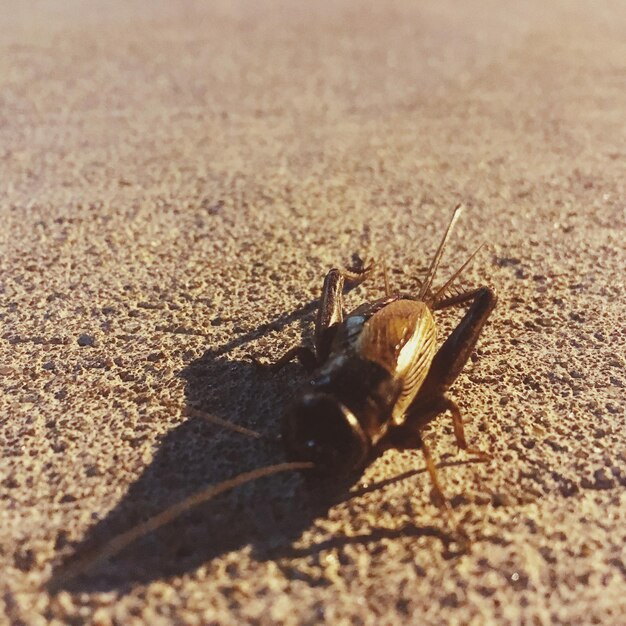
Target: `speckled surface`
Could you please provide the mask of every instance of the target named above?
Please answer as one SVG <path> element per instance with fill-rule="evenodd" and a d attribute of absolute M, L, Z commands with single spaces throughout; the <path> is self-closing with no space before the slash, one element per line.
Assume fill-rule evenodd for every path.
<path fill-rule="evenodd" d="M 445 2 L 321 2 L 306 10 L 301 3 L 184 2 L 28 3 L 0 16 L 0 270 L 2 326 L 0 344 L 0 616 L 10 624 L 527 624 L 623 624 L 626 618 L 626 479 L 624 279 L 626 120 L 626 9 L 621 2 Z M 451 206 L 460 199 L 468 206 L 445 259 L 440 279 L 481 241 L 489 243 L 466 274 L 467 285 L 489 282 L 499 290 L 500 303 L 454 392 L 467 420 L 467 439 L 496 456 L 491 463 L 471 462 L 456 450 L 449 417 L 440 417 L 427 434 L 455 515 L 473 540 L 470 554 L 454 556 L 447 548 L 448 526 L 433 503 L 420 454 L 388 451 L 338 502 L 310 493 L 297 475 L 281 475 L 244 486 L 192 512 L 50 594 L 44 585 L 59 564 L 202 487 L 281 458 L 280 449 L 184 414 L 189 405 L 268 434 L 277 432 L 280 412 L 303 378 L 295 365 L 278 375 L 259 373 L 246 356 L 273 357 L 311 331 L 312 303 L 327 269 L 352 258 L 385 255 L 396 287 L 410 290 L 438 240 Z M 349 293 L 349 305 L 380 294 L 380 278 Z M 441 316 L 442 330 L 454 320 Z"/>

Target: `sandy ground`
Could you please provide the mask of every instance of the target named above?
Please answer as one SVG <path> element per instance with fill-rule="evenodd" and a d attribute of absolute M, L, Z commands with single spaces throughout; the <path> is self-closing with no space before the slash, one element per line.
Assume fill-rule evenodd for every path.
<path fill-rule="evenodd" d="M 626 168 L 626 8 L 623 2 L 446 2 L 319 2 L 305 10 L 304 3 L 31 2 L 3 10 L 0 19 L 0 266 L 2 327 L 0 345 L 0 615 L 10 624 L 548 624 L 623 624 L 626 619 L 626 476 L 624 287 Z M 466 285 L 493 284 L 501 300 L 453 394 L 463 409 L 469 441 L 495 455 L 489 464 L 456 453 L 450 418 L 443 416 L 426 432 L 456 518 L 473 540 L 469 554 L 454 554 L 451 528 L 435 506 L 420 453 L 390 451 L 371 465 L 352 488 L 334 499 L 307 489 L 298 475 L 288 473 L 249 484 L 200 507 L 50 593 L 44 584 L 61 564 L 202 487 L 282 458 L 280 447 L 231 432 L 185 413 L 189 406 L 264 433 L 277 433 L 282 410 L 304 379 L 296 365 L 275 376 L 255 370 L 246 355 L 273 358 L 302 337 L 310 341 L 313 307 L 326 271 L 356 255 L 386 257 L 396 289 L 411 290 L 430 256 L 455 201 L 468 206 L 443 264 L 440 280 L 480 242 L 488 243 L 466 275 Z M 349 307 L 381 294 L 381 277 L 349 293 Z M 454 314 L 440 317 L 443 333 L 454 321 Z"/>

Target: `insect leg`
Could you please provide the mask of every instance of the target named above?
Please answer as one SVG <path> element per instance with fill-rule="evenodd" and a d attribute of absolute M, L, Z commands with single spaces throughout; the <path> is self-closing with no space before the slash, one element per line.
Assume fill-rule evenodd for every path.
<path fill-rule="evenodd" d="M 422 437 L 418 429 L 410 425 L 406 424 L 389 430 L 385 437 L 379 444 L 378 451 L 379 453 L 386 449 L 411 450 L 421 450 L 426 464 L 426 468 L 429 474 L 433 487 L 434 499 L 437 505 L 445 509 L 447 515 L 450 517 L 450 508 L 438 478 L 437 469 L 428 447 Z"/>
<path fill-rule="evenodd" d="M 484 289 L 484 287 L 473 289 L 473 290 L 464 292 L 436 301 L 433 305 L 433 310 L 440 310 L 454 306 L 461 305 L 474 300 L 480 291 Z"/>
<path fill-rule="evenodd" d="M 448 502 L 444 495 L 443 490 L 439 481 L 436 467 L 434 461 L 426 444 L 422 438 L 420 448 L 423 454 L 427 469 L 433 486 L 433 490 L 435 497 L 436 504 L 445 509 L 449 516 L 450 511 L 450 507 Z"/>
<path fill-rule="evenodd" d="M 273 371 L 279 370 L 296 357 L 309 373 L 326 361 L 330 352 L 330 347 L 338 325 L 343 321 L 343 293 L 346 280 L 356 285 L 360 284 L 365 280 L 372 269 L 374 263 L 370 263 L 366 268 L 340 270 L 334 267 L 325 277 L 320 300 L 320 304 L 315 321 L 315 351 L 305 346 L 295 346 L 291 348 L 268 368 Z M 251 357 L 253 362 L 262 365 L 256 358 Z"/>
<path fill-rule="evenodd" d="M 441 403 L 442 410 L 449 410 L 452 416 L 455 438 L 456 438 L 457 446 L 468 453 L 478 456 L 486 460 L 488 460 L 492 458 L 489 453 L 473 447 L 468 446 L 465 437 L 462 416 L 460 410 L 454 401 L 446 397 L 443 397 Z"/>
<path fill-rule="evenodd" d="M 407 411 L 407 426 L 417 429 L 424 427 L 439 414 L 447 410 L 451 411 L 457 444 L 460 448 L 484 458 L 489 458 L 489 454 L 469 447 L 465 439 L 463 424 L 460 412 L 456 404 L 444 395 L 456 379 L 465 365 L 480 335 L 482 329 L 496 303 L 496 293 L 489 287 L 482 287 L 466 294 L 461 294 L 448 299 L 446 306 L 451 306 L 472 299 L 472 304 L 458 325 L 442 345 L 432 361 L 431 366 L 422 386 L 415 399 Z"/>
<path fill-rule="evenodd" d="M 310 373 L 318 366 L 317 359 L 314 352 L 309 348 L 305 346 L 295 346 L 291 348 L 275 362 L 268 365 L 263 364 L 254 359 L 253 359 L 257 364 L 267 368 L 271 371 L 278 371 L 295 358 L 297 358 L 306 371 Z"/>
<path fill-rule="evenodd" d="M 343 292 L 345 281 L 344 273 L 336 267 L 329 271 L 324 280 L 318 312 L 315 323 L 315 346 L 318 362 L 323 363 L 328 356 L 333 337 L 337 327 L 343 320 L 344 313 L 343 306 Z"/>
<path fill-rule="evenodd" d="M 354 284 L 359 284 L 365 280 L 374 265 L 370 263 L 367 267 L 356 270 L 342 270 L 334 268 L 329 271 L 324 280 L 318 313 L 315 324 L 315 347 L 318 364 L 322 364 L 327 360 L 333 338 L 339 324 L 343 321 L 344 313 L 344 303 L 343 299 L 344 287 L 346 280 Z"/>
<path fill-rule="evenodd" d="M 459 375 L 470 356 L 485 323 L 495 306 L 497 299 L 495 292 L 489 287 L 482 287 L 466 295 L 472 299 L 472 304 L 455 329 L 445 341 L 436 354 L 416 400 L 418 402 L 423 398 L 430 398 L 443 396 Z"/>
<path fill-rule="evenodd" d="M 334 268 L 326 275 L 323 285 L 321 298 L 315 324 L 315 351 L 305 346 L 295 346 L 290 349 L 274 363 L 269 366 L 270 371 L 278 371 L 296 357 L 309 374 L 327 359 L 332 341 L 337 325 L 343 321 L 343 292 L 345 281 L 344 273 L 338 269 Z"/>
<path fill-rule="evenodd" d="M 338 325 L 343 321 L 343 293 L 346 280 L 356 284 L 363 282 L 372 268 L 372 264 L 360 270 L 347 270 L 331 269 L 326 276 L 323 285 L 320 303 L 315 324 L 315 351 L 305 346 L 295 346 L 291 348 L 274 363 L 268 366 L 271 371 L 278 371 L 296 357 L 308 373 L 312 372 L 327 359 L 334 334 Z M 261 365 L 256 359 L 252 357 L 253 361 Z"/>

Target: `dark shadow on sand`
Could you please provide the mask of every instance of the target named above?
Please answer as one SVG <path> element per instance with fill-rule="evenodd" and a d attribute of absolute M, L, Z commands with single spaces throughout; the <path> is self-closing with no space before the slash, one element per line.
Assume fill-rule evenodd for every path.
<path fill-rule="evenodd" d="M 349 491 L 354 479 L 330 486 L 313 484 L 294 472 L 273 475 L 239 487 L 191 510 L 159 529 L 129 544 L 113 557 L 91 565 L 73 579 L 62 578 L 64 569 L 137 524 L 202 489 L 250 470 L 284 461 L 282 449 L 276 438 L 280 428 L 280 416 L 304 379 L 301 367 L 291 364 L 279 373 L 271 373 L 248 361 L 229 360 L 223 353 L 256 337 L 257 331 L 246 338 L 240 338 L 231 345 L 208 351 L 180 372 L 186 383 L 186 401 L 189 408 L 262 433 L 266 438 L 253 439 L 220 427 L 196 413 L 165 435 L 153 460 L 110 513 L 95 523 L 79 545 L 65 547 L 66 557 L 54 571 L 49 590 L 85 591 L 129 590 L 133 585 L 192 572 L 204 563 L 246 545 L 252 545 L 254 557 L 260 560 L 299 558 L 304 553 L 293 546 L 315 519 L 325 516 L 332 505 L 424 471 L 419 469 L 365 488 Z M 411 526 L 403 531 L 408 535 L 438 537 L 446 547 L 449 541 L 445 534 L 436 528 Z M 369 535 L 345 540 L 367 543 L 390 535 L 385 529 L 373 529 Z M 284 325 L 298 316 L 279 316 L 273 327 Z M 314 302 L 299 310 L 300 317 L 315 309 Z M 312 555 L 327 548 L 322 544 L 306 550 Z M 333 548 L 342 545 L 342 537 L 332 541 Z"/>
<path fill-rule="evenodd" d="M 311 320 L 319 300 L 314 299 L 294 311 L 281 314 L 271 321 L 222 345 L 210 349 L 201 357 L 184 368 L 180 375 L 186 380 L 186 407 L 263 433 L 268 439 L 251 439 L 223 428 L 196 414 L 179 425 L 164 437 L 153 460 L 110 513 L 94 524 L 80 544 L 61 548 L 67 555 L 54 571 L 49 588 L 76 591 L 101 591 L 127 588 L 135 583 L 146 582 L 192 571 L 205 562 L 243 545 L 281 544 L 299 536 L 315 517 L 326 514 L 330 498 L 305 488 L 303 478 L 293 472 L 262 478 L 259 483 L 242 486 L 190 511 L 162 528 L 133 542 L 112 558 L 92 565 L 73 579 L 63 579 L 63 571 L 73 563 L 108 543 L 115 537 L 197 491 L 252 469 L 283 461 L 282 449 L 276 438 L 279 431 L 280 416 L 297 386 L 303 383 L 303 371 L 291 363 L 279 374 L 271 374 L 249 361 L 238 361 L 227 358 L 230 352 L 271 331 L 278 331 L 294 321 Z M 260 488 L 272 499 L 259 497 Z M 346 293 L 355 286 L 347 284 Z"/>
<path fill-rule="evenodd" d="M 247 544 L 284 545 L 299 536 L 317 516 L 324 515 L 329 505 L 305 487 L 302 477 L 293 472 L 263 478 L 237 488 L 193 509 L 165 526 L 133 542 L 108 561 L 95 564 L 72 580 L 55 580 L 50 590 L 88 591 L 122 590 L 136 584 L 191 572 L 207 561 Z M 55 571 L 53 577 L 61 575 L 64 568 L 123 532 L 197 491 L 249 470 L 283 461 L 282 449 L 275 439 L 253 439 L 224 429 L 200 416 L 192 416 L 165 435 L 153 460 L 112 511 L 89 530 L 86 537 Z M 182 373 L 187 383 L 187 401 L 192 407 L 233 423 L 274 435 L 278 433 L 280 415 L 286 399 L 284 385 L 286 380 L 299 381 L 302 376 L 293 365 L 278 376 L 266 373 L 250 362 L 215 359 L 206 355 L 188 366 Z"/>

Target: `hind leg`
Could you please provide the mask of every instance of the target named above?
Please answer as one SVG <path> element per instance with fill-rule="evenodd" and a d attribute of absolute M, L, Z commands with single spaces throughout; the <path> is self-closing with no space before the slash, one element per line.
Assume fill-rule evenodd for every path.
<path fill-rule="evenodd" d="M 455 329 L 445 341 L 435 356 L 422 388 L 428 394 L 438 391 L 437 395 L 442 395 L 454 382 L 462 370 L 470 356 L 479 338 L 485 323 L 496 305 L 497 297 L 494 291 L 489 287 L 482 287 L 464 296 L 471 297 L 472 303 L 468 310 Z"/>
<path fill-rule="evenodd" d="M 423 384 L 414 402 L 415 408 L 424 403 L 429 403 L 435 399 L 441 398 L 458 377 L 470 356 L 480 336 L 483 327 L 496 304 L 497 297 L 494 291 L 489 287 L 483 287 L 462 296 L 466 299 L 471 299 L 472 303 L 462 319 L 435 355 Z M 456 297 L 454 304 L 460 303 Z"/>
<path fill-rule="evenodd" d="M 422 386 L 418 394 L 407 412 L 407 421 L 413 428 L 420 429 L 442 412 L 451 411 L 457 444 L 460 448 L 487 459 L 489 454 L 469 447 L 466 442 L 461 414 L 456 404 L 446 397 L 446 393 L 463 369 L 475 346 L 484 325 L 495 306 L 497 298 L 493 290 L 488 287 L 482 287 L 466 294 L 449 299 L 445 306 L 451 306 L 471 299 L 472 303 L 465 315 L 437 352 Z"/>

